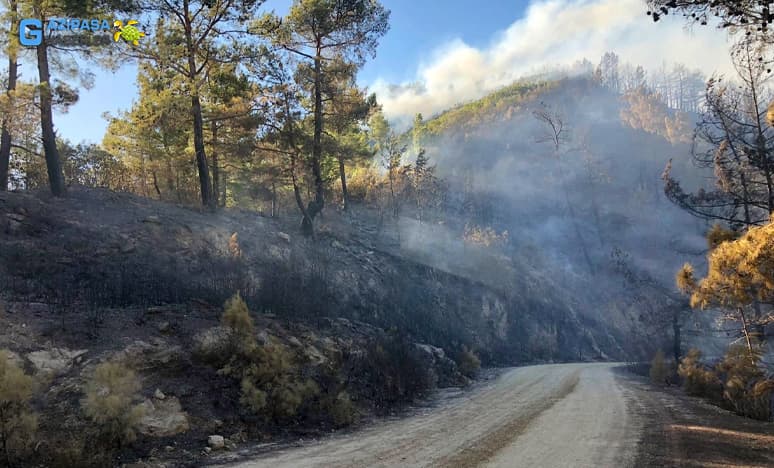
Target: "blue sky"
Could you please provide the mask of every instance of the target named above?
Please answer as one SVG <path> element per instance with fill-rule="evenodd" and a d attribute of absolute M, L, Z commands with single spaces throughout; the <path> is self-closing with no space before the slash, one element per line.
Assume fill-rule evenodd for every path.
<path fill-rule="evenodd" d="M 461 0 L 383 0 L 383 4 L 391 10 L 391 29 L 381 41 L 376 56 L 359 73 L 359 82 L 375 91 L 388 117 L 394 120 L 406 119 L 418 112 L 430 115 L 455 104 L 479 97 L 543 67 L 561 64 L 568 65 L 584 57 L 596 62 L 605 51 L 616 51 L 623 59 L 654 70 L 666 63 L 680 62 L 709 74 L 730 71 L 725 36 L 714 29 L 704 28 L 686 31 L 682 18 L 669 17 L 654 25 L 645 15 L 644 0 L 485 0 L 473 3 Z M 95 88 L 82 92 L 80 101 L 65 115 L 56 116 L 55 121 L 60 135 L 73 141 L 101 142 L 106 125 L 103 113 L 129 109 L 137 92 L 132 84 L 136 69 L 129 65 L 115 74 L 97 69 Z M 263 9 L 284 14 L 292 0 L 268 0 Z"/>
<path fill-rule="evenodd" d="M 453 0 L 442 2 L 415 0 L 387 0 L 382 3 L 391 10 L 391 30 L 382 40 L 375 60 L 369 62 L 359 75 L 360 82 L 366 85 L 380 78 L 396 83 L 411 79 L 418 63 L 427 58 L 434 48 L 450 40 L 462 38 L 469 43 L 484 46 L 491 38 L 493 32 L 506 27 L 522 14 L 527 1 L 486 1 L 472 14 L 469 1 Z M 129 108 L 136 94 L 135 88 L 126 86 L 127 76 L 134 78 L 135 67 L 125 67 L 116 74 L 96 69 L 95 87 L 91 90 L 82 92 L 79 103 L 72 107 L 68 114 L 56 116 L 56 124 L 60 135 L 76 142 L 83 141 L 100 142 L 107 123 L 101 114 Z M 291 2 L 287 0 L 271 0 L 264 5 L 264 9 L 273 9 L 279 13 L 286 11 Z"/>

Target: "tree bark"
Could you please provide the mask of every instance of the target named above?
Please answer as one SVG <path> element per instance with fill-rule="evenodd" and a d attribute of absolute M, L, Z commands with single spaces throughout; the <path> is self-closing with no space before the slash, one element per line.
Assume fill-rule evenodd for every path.
<path fill-rule="evenodd" d="M 315 218 L 324 208 L 324 182 L 322 178 L 321 164 L 322 156 L 323 110 L 322 87 L 322 59 L 320 45 L 318 40 L 317 52 L 314 62 L 314 127 L 311 168 L 315 186 L 315 195 L 314 200 L 308 204 L 307 215 L 306 219 L 312 224 Z M 305 228 L 305 232 L 312 232 L 309 228 Z"/>
<path fill-rule="evenodd" d="M 11 143 L 12 143 L 10 131 L 10 118 L 7 113 L 2 120 L 2 128 L 0 131 L 0 191 L 6 191 L 8 187 Z M 12 105 L 11 96 L 15 90 L 18 76 L 18 66 L 16 49 L 12 43 L 10 43 L 8 53 L 8 77 L 7 94 L 9 101 L 9 105 Z M 9 33 L 9 42 L 17 40 L 18 32 L 17 1 L 11 0 L 9 3 L 11 26 Z"/>
<path fill-rule="evenodd" d="M 212 141 L 212 189 L 214 198 L 213 202 L 215 206 L 220 206 L 220 173 L 218 157 L 218 153 L 216 148 L 218 135 L 218 129 L 217 122 L 212 121 L 211 125 Z"/>
<path fill-rule="evenodd" d="M 56 144 L 56 136 L 53 123 L 52 100 L 52 92 L 50 82 L 50 75 L 46 35 L 42 34 L 42 43 L 36 47 L 39 79 L 41 122 L 41 135 L 46 162 L 50 188 L 53 195 L 59 197 L 64 196 L 66 191 L 60 156 Z M 39 19 L 45 23 L 45 19 L 40 8 L 40 2 L 35 2 L 35 12 Z"/>
<path fill-rule="evenodd" d="M 339 170 L 341 183 L 343 203 L 343 210 L 348 212 L 349 206 L 349 199 L 347 185 L 346 175 L 346 171 L 343 157 L 340 155 L 338 156 Z"/>
<path fill-rule="evenodd" d="M 209 172 L 204 142 L 204 135 L 202 110 L 198 87 L 196 80 L 197 75 L 196 52 L 192 35 L 192 27 L 189 8 L 190 4 L 189 0 L 183 0 L 183 16 L 185 20 L 184 29 L 188 62 L 188 74 L 191 96 L 191 110 L 193 122 L 194 144 L 194 148 L 199 178 L 202 204 L 206 207 L 211 209 L 215 208 L 213 201 Z"/>

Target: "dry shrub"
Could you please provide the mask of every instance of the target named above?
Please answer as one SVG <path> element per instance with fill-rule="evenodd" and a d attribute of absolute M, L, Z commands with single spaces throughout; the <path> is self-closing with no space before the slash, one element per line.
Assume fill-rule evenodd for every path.
<path fill-rule="evenodd" d="M 739 414 L 756 419 L 767 420 L 771 419 L 771 397 L 774 390 L 774 381 L 766 378 L 765 374 L 759 365 L 761 354 L 759 350 L 750 351 L 747 347 L 740 345 L 734 345 L 729 348 L 723 359 L 717 366 L 717 370 L 724 377 L 723 390 L 723 398 L 733 410 Z"/>
<path fill-rule="evenodd" d="M 665 360 L 664 353 L 659 349 L 651 362 L 649 373 L 650 378 L 653 383 L 658 385 L 662 385 L 666 384 L 669 371 L 667 364 Z"/>
<path fill-rule="evenodd" d="M 701 357 L 701 352 L 697 349 L 691 349 L 681 361 L 678 368 L 678 374 L 683 380 L 683 385 L 685 390 L 689 395 L 710 397 L 708 398 L 717 399 L 720 394 L 721 384 L 716 374 L 711 370 L 703 366 L 700 361 Z"/>
<path fill-rule="evenodd" d="M 239 260 L 242 256 L 242 251 L 240 246 L 237 232 L 234 232 L 230 237 L 228 243 L 228 249 L 232 259 Z"/>
<path fill-rule="evenodd" d="M 464 375 L 469 378 L 475 378 L 480 368 L 481 362 L 476 353 L 465 346 L 463 346 L 462 350 L 459 354 L 457 360 L 458 370 Z"/>
<path fill-rule="evenodd" d="M 25 455 L 34 439 L 37 426 L 37 414 L 32 411 L 30 404 L 35 388 L 34 378 L 25 374 L 15 363 L 11 361 L 10 354 L 7 350 L 0 350 L 0 441 L 0 452 L 1 460 L 9 466 L 13 466 L 13 460 Z"/>
<path fill-rule="evenodd" d="M 136 437 L 136 428 L 143 414 L 141 405 L 133 404 L 137 400 L 141 384 L 134 371 L 119 362 L 106 362 L 97 366 L 92 377 L 87 383 L 85 389 L 85 397 L 82 404 L 86 416 L 99 426 L 101 435 L 108 446 L 120 446 L 125 443 L 133 441 Z"/>
<path fill-rule="evenodd" d="M 503 246 L 508 243 L 509 235 L 508 230 L 498 233 L 491 227 L 483 227 L 466 225 L 463 235 L 463 238 L 466 243 L 476 245 L 487 247 L 496 246 Z"/>

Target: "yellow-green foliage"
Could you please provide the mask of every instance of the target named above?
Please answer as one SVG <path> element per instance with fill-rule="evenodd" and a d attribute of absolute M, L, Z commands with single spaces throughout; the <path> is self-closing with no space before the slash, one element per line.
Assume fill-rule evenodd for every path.
<path fill-rule="evenodd" d="M 254 325 L 247 306 L 239 293 L 237 293 L 225 303 L 222 319 L 223 324 L 231 329 L 236 336 L 243 339 L 252 338 L 254 333 Z"/>
<path fill-rule="evenodd" d="M 774 239 L 774 224 L 770 223 L 764 226 L 751 228 L 739 239 L 723 242 L 716 247 L 709 255 L 709 264 L 708 273 L 691 292 L 691 306 L 705 308 L 715 306 L 733 309 L 749 305 L 756 301 L 769 302 L 774 298 Z"/>
<path fill-rule="evenodd" d="M 37 428 L 37 416 L 30 407 L 30 401 L 33 395 L 35 386 L 33 378 L 27 375 L 15 364 L 11 361 L 9 352 L 5 350 L 0 350 L 0 438 L 4 441 L 7 452 L 3 453 L 4 446 L 0 445 L 0 459 L 10 465 L 12 458 L 21 454 L 27 449 L 32 442 Z"/>
<path fill-rule="evenodd" d="M 106 362 L 97 366 L 92 377 L 86 384 L 83 405 L 84 413 L 101 428 L 102 434 L 109 442 L 119 444 L 133 441 L 136 436 L 135 430 L 143 415 L 141 406 L 134 404 L 142 385 L 135 372 L 118 362 Z"/>
<path fill-rule="evenodd" d="M 725 242 L 736 240 L 738 234 L 731 230 L 723 228 L 719 223 L 715 223 L 712 227 L 707 234 L 707 240 L 708 246 L 710 250 L 714 249 Z"/>
<path fill-rule="evenodd" d="M 716 374 L 702 365 L 700 361 L 701 357 L 701 352 L 696 349 L 691 349 L 681 361 L 678 368 L 678 375 L 683 379 L 683 383 L 686 393 L 697 396 L 706 396 L 712 398 L 717 398 L 720 390 L 720 382 Z"/>
<path fill-rule="evenodd" d="M 329 406 L 326 410 L 331 417 L 334 423 L 338 427 L 342 427 L 351 425 L 357 421 L 359 417 L 359 412 L 346 391 L 340 391 L 336 397 L 330 400 Z"/>
<path fill-rule="evenodd" d="M 694 274 L 694 269 L 689 263 L 685 263 L 676 275 L 676 284 L 678 288 L 683 292 L 687 294 L 691 293 L 695 290 L 696 286 L 696 282 Z"/>
<path fill-rule="evenodd" d="M 466 225 L 463 235 L 464 241 L 469 244 L 478 245 L 486 247 L 497 246 L 502 246 L 507 244 L 509 236 L 508 230 L 498 234 L 493 228 L 489 227 L 481 228 L 483 227 Z"/>
<path fill-rule="evenodd" d="M 470 378 L 474 378 L 477 374 L 480 368 L 480 360 L 476 353 L 464 346 L 458 358 L 458 367 L 460 372 L 464 375 Z"/>
<path fill-rule="evenodd" d="M 758 349 L 754 349 L 751 353 L 746 346 L 734 345 L 729 348 L 722 361 L 717 366 L 718 371 L 725 376 L 723 387 L 723 397 L 733 408 L 737 413 L 758 419 L 767 420 L 771 417 L 770 408 L 770 398 L 774 389 L 774 382 L 765 378 L 765 374 L 759 366 L 761 355 Z"/>
<path fill-rule="evenodd" d="M 661 385 L 665 384 L 666 380 L 668 376 L 668 368 L 662 351 L 658 350 L 655 355 L 651 363 L 649 375 L 652 382 L 656 384 Z"/>
<path fill-rule="evenodd" d="M 238 237 L 238 233 L 234 232 L 229 238 L 228 247 L 229 252 L 233 259 L 239 259 L 242 257 L 242 253 Z"/>
<path fill-rule="evenodd" d="M 302 377 L 294 355 L 283 345 L 271 342 L 264 345 L 258 345 L 253 338 L 251 342 L 245 342 L 244 346 L 236 352 L 227 366 L 221 369 L 222 373 L 239 379 L 241 390 L 240 402 L 251 412 L 281 421 L 296 417 L 301 407 L 305 402 L 319 393 L 319 389 L 314 381 Z"/>

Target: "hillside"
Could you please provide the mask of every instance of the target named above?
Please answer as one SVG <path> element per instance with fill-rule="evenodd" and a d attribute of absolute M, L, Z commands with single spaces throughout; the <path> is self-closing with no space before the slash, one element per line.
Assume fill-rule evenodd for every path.
<path fill-rule="evenodd" d="M 48 383 L 36 403 L 42 412 L 41 429 L 51 445 L 66 435 L 60 431 L 89 434 L 89 427 L 76 408 L 85 382 L 99 362 L 116 359 L 139 372 L 148 413 L 138 442 L 122 458 L 160 456 L 158 447 L 173 447 L 162 456 L 180 461 L 197 459 L 209 435 L 228 429 L 231 442 L 271 439 L 291 430 L 303 432 L 332 426 L 323 416 L 256 426 L 241 408 L 238 384 L 218 371 L 219 357 L 203 358 L 224 336 L 220 325 L 221 305 L 239 289 L 251 308 L 260 341 L 267 347 L 276 342 L 293 352 L 308 374 L 324 389 L 325 375 L 335 375 L 362 415 L 378 414 L 424 393 L 423 388 L 383 387 L 390 378 L 371 368 L 379 363 L 361 359 L 378 349 L 393 349 L 400 354 L 383 357 L 399 369 L 421 361 L 431 376 L 426 388 L 463 384 L 468 381 L 457 369 L 463 347 L 477 351 L 485 365 L 526 363 L 537 360 L 622 359 L 638 352 L 637 344 L 621 331 L 590 318 L 570 296 L 553 294 L 552 282 L 533 269 L 506 262 L 494 252 L 469 248 L 467 258 L 438 264 L 438 242 L 430 225 L 424 242 L 421 235 L 398 242 L 394 233 L 378 233 L 372 220 L 376 216 L 364 209 L 351 218 L 328 211 L 315 241 L 298 236 L 296 218 L 264 218 L 250 211 L 226 210 L 213 214 L 108 191 L 73 187 L 65 200 L 34 193 L 0 193 L 0 298 L 3 303 L 1 348 L 11 349 L 15 360 Z M 374 348 L 372 343 L 401 341 L 403 336 L 420 345 Z M 38 448 L 39 453 L 54 454 L 53 445 Z M 421 232 L 407 219 L 413 233 Z"/>

